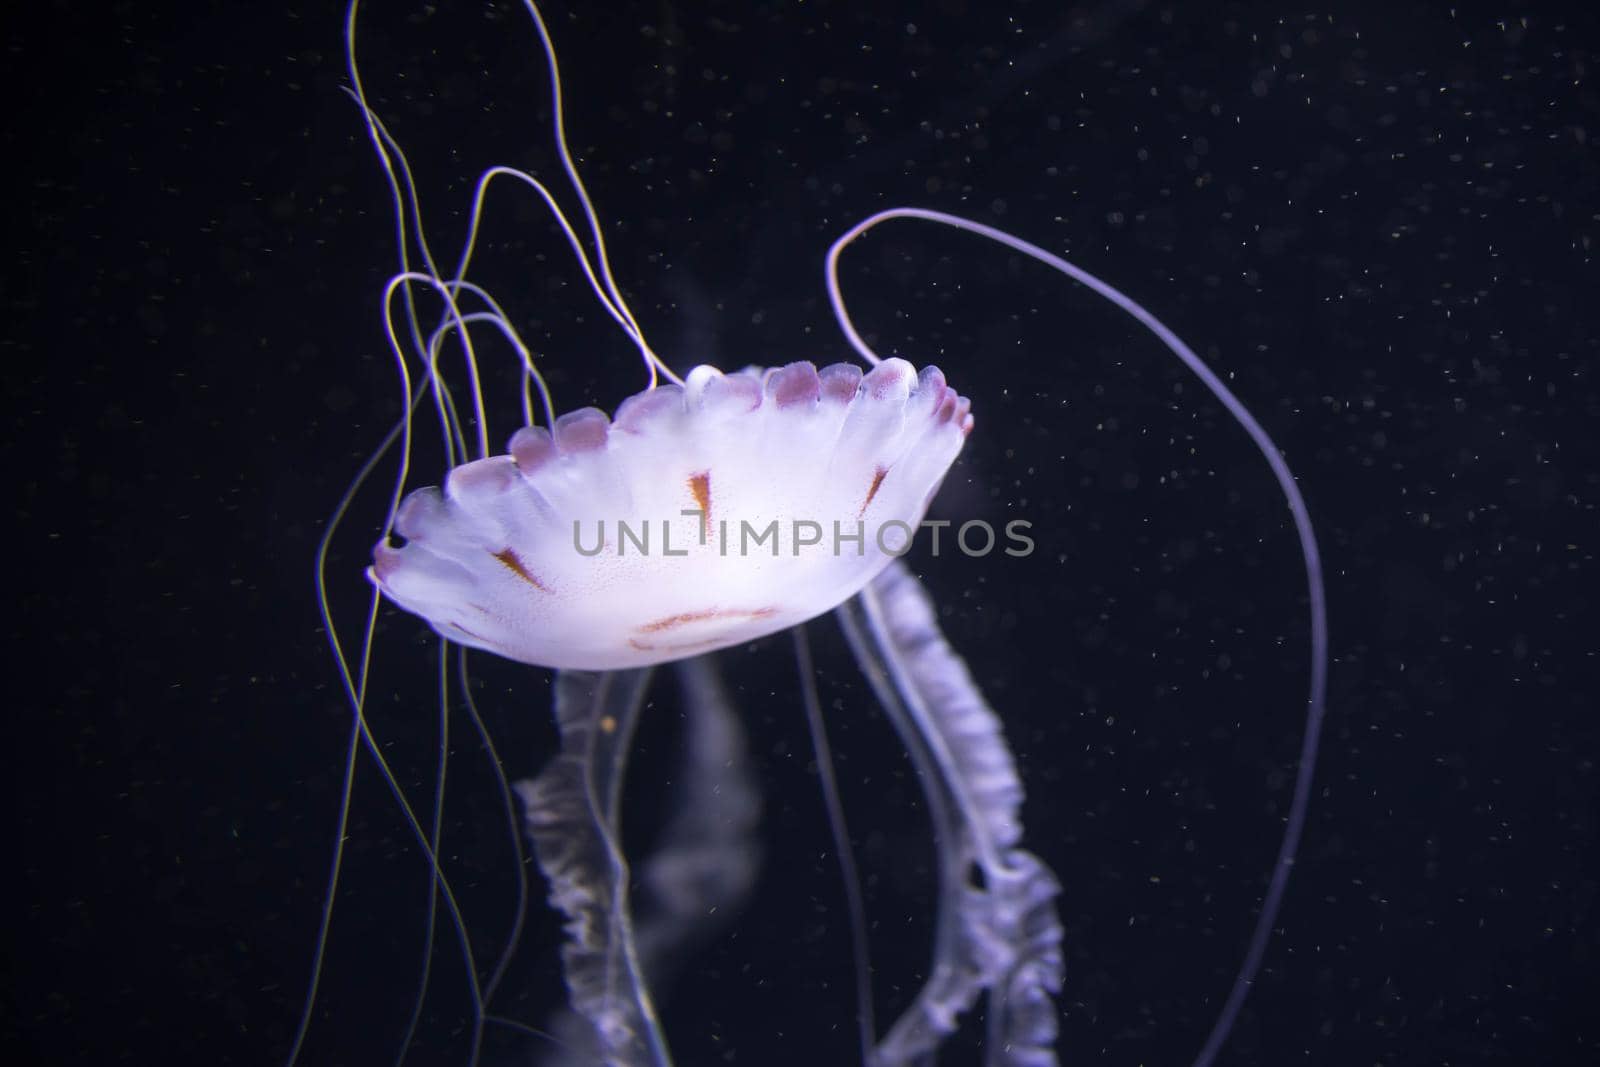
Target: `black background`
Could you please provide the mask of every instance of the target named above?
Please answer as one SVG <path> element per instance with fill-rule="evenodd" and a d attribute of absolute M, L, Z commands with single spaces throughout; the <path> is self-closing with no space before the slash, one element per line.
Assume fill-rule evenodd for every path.
<path fill-rule="evenodd" d="M 1278 937 L 1224 1063 L 1596 1063 L 1596 563 L 1600 396 L 1595 377 L 1599 19 L 1559 8 L 1508 18 L 1431 5 L 1356 5 L 1335 15 L 1226 4 L 945 3 L 910 11 L 867 3 L 550 5 L 574 143 L 608 227 L 617 271 L 656 346 L 677 366 L 847 359 L 821 297 L 821 255 L 834 234 L 876 208 L 908 203 L 967 213 L 1071 256 L 1142 300 L 1215 364 L 1281 443 L 1307 494 L 1328 563 L 1335 664 L 1317 799 Z M 345 83 L 337 7 L 239 4 L 34 8 L 7 29 L 5 377 L 16 511 L 9 759 L 12 805 L 6 1041 L 37 1062 L 281 1062 L 301 1006 L 335 819 L 348 715 L 315 610 L 312 550 L 343 486 L 399 410 L 377 302 L 395 255 L 385 189 Z M 1060 1050 L 1063 1063 L 1188 1063 L 1236 970 L 1292 784 L 1307 658 L 1300 566 L 1279 497 L 1244 435 L 1152 339 L 1070 282 L 963 235 L 897 222 L 848 253 L 845 287 L 880 349 L 939 364 L 973 402 L 979 425 L 935 509 L 941 517 L 1033 520 L 1040 550 L 1026 561 L 917 558 L 952 638 L 1006 724 L 1028 788 L 1027 841 L 1062 877 L 1067 969 Z M 679 1063 L 798 1064 L 856 1059 L 845 913 L 784 638 L 726 654 L 766 793 L 766 866 L 756 901 L 663 999 Z M 359 29 L 368 92 L 411 155 L 436 238 L 454 247 L 473 175 L 503 161 L 557 180 L 538 42 L 517 6 L 372 4 Z M 363 761 L 328 969 L 304 1063 L 391 1062 L 418 979 L 427 873 L 387 794 Z M 815 630 L 845 797 L 868 879 L 880 1012 L 901 1005 L 927 961 L 930 845 L 907 767 L 824 620 Z M 561 408 L 614 405 L 644 381 L 532 197 L 506 188 L 492 204 L 480 272 L 542 356 Z M 462 720 L 454 723 L 446 857 L 482 957 L 504 938 L 514 897 L 514 864 L 485 760 Z M 426 800 L 434 742 L 434 645 L 415 619 L 384 613 L 370 716 L 413 799 Z M 478 698 L 512 778 L 533 774 L 552 747 L 547 676 L 478 658 Z M 414 1063 L 463 1062 L 467 1007 L 456 944 L 443 929 Z M 554 926 L 539 905 L 495 1010 L 537 1026 L 559 995 Z M 347 626 L 358 618 L 382 507 L 367 500 L 334 550 L 331 594 Z M 645 835 L 670 768 L 676 704 L 664 686 L 643 735 L 631 824 Z M 519 1062 L 538 1044 L 492 1029 L 484 1062 Z"/>

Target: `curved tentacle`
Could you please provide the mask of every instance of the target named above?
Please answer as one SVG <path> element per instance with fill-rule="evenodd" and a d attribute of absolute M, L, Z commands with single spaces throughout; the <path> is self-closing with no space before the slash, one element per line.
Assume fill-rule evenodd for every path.
<path fill-rule="evenodd" d="M 872 1067 L 896 1067 L 923 1062 L 955 1028 L 957 1016 L 985 992 L 990 1000 L 987 1067 L 1055 1067 L 1056 1009 L 1052 998 L 1062 986 L 1061 927 L 1053 902 L 1060 885 L 1041 859 L 1020 848 L 1022 788 L 998 718 L 982 697 L 964 663 L 942 637 L 927 593 L 898 561 L 837 613 L 853 651 L 882 705 L 910 751 L 929 802 L 940 853 L 940 884 L 934 958 L 930 980 L 872 1053 Z M 982 875 L 981 884 L 971 877 L 974 866 Z"/>

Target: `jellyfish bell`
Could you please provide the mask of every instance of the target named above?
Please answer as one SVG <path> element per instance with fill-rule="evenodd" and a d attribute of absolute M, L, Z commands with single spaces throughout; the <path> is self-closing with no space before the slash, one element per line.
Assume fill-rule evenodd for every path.
<path fill-rule="evenodd" d="M 390 601 L 427 620 L 442 637 L 520 662 L 557 669 L 615 670 L 653 665 L 750 641 L 822 615 L 857 593 L 903 550 L 973 425 L 969 401 L 947 385 L 940 370 L 889 358 L 865 373 L 853 362 L 818 368 L 808 362 L 726 375 L 704 364 L 687 374 L 684 385 L 664 384 L 626 398 L 611 419 L 592 407 L 557 417 L 552 428 L 526 426 L 511 437 L 506 453 L 454 467 L 442 488 L 416 490 L 399 508 L 393 526 L 405 544 L 379 543 L 368 575 Z"/>

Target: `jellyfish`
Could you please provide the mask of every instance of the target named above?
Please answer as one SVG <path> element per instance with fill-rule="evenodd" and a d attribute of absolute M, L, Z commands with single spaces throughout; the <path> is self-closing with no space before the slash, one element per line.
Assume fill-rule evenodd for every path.
<path fill-rule="evenodd" d="M 982 997 L 986 1063 L 999 1067 L 1053 1066 L 1063 983 L 1058 875 L 1024 844 L 1022 783 L 1001 720 L 940 628 L 932 600 L 904 559 L 944 478 L 978 424 L 973 404 L 938 368 L 879 356 L 852 323 L 839 277 L 843 251 L 879 225 L 900 219 L 949 226 L 1007 247 L 1102 296 L 1153 332 L 1233 415 L 1273 470 L 1299 535 L 1310 598 L 1311 666 L 1304 741 L 1292 805 L 1266 896 L 1233 987 L 1195 1063 L 1212 1063 L 1260 966 L 1303 828 L 1324 702 L 1328 640 L 1318 552 L 1306 504 L 1280 451 L 1231 390 L 1168 328 L 1120 290 L 1046 249 L 973 220 L 912 206 L 880 210 L 840 235 L 822 259 L 825 288 L 842 337 L 857 359 L 818 366 L 807 358 L 727 370 L 700 364 L 679 375 L 651 346 L 612 274 L 597 213 L 567 146 L 556 50 L 536 4 L 524 0 L 548 68 L 556 151 L 583 222 L 576 226 L 538 177 L 511 167 L 492 167 L 477 180 L 464 247 L 447 269 L 432 252 L 406 157 L 368 102 L 355 56 L 356 3 L 349 6 L 345 36 L 352 91 L 391 189 L 400 262 L 385 291 L 385 318 L 406 412 L 342 501 L 319 555 L 319 585 L 326 581 L 327 541 L 351 498 L 391 449 L 400 456 L 385 528 L 366 571 L 373 597 L 359 643 L 347 649 L 323 599 L 325 619 L 354 713 L 346 783 L 358 744 L 383 761 L 363 714 L 373 623 L 381 600 L 417 617 L 448 643 L 554 673 L 552 710 L 561 744 L 537 777 L 514 784 L 523 829 L 566 930 L 562 958 L 569 1006 L 545 1024 L 551 1063 L 656 1067 L 671 1063 L 654 991 L 751 889 L 757 857 L 752 827 L 759 808 L 743 757 L 738 711 L 718 676 L 716 652 L 785 631 L 791 635 L 807 717 L 825 744 L 805 627 L 832 613 L 869 688 L 908 750 L 932 821 L 937 850 L 934 938 L 926 982 L 894 1022 L 878 1027 L 867 982 L 863 906 L 824 749 L 818 759 L 851 910 L 860 1055 L 872 1067 L 927 1064 Z M 533 354 L 493 296 L 468 276 L 488 190 L 502 180 L 527 185 L 551 212 L 602 309 L 639 351 L 647 382 L 608 412 L 586 407 L 560 414 Z M 670 818 L 637 882 L 621 839 L 620 806 L 630 748 L 654 671 L 677 672 L 688 710 L 684 805 Z M 521 367 L 523 423 L 500 449 L 491 446 L 477 338 L 486 330 L 502 339 Z M 410 458 L 416 423 L 432 408 L 447 460 L 439 486 L 415 486 Z M 447 910 L 462 923 L 429 830 L 390 778 Z M 294 1062 L 307 1032 L 339 868 L 336 850 L 307 1005 L 289 1060 Z M 472 962 L 475 1055 L 505 955 L 481 990 Z M 467 388 L 453 389 L 439 365 L 449 352 L 463 359 Z M 442 309 L 430 330 L 420 307 L 429 293 Z"/>

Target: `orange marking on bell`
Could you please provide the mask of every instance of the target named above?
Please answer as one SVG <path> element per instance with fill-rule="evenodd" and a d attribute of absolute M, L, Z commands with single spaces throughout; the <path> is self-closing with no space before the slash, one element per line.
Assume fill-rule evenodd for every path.
<path fill-rule="evenodd" d="M 530 572 L 514 549 L 508 547 L 491 555 L 519 577 L 544 593 L 550 590 Z"/>
<path fill-rule="evenodd" d="M 671 615 L 645 624 L 636 628 L 637 633 L 654 633 L 666 631 L 697 622 L 740 619 L 751 620 L 771 617 L 778 612 L 776 608 L 768 607 L 754 610 L 732 610 L 708 609 Z"/>
<path fill-rule="evenodd" d="M 862 517 L 878 492 L 888 472 L 886 467 L 880 466 L 876 468 L 874 476 L 865 499 L 858 512 L 858 519 Z"/>
<path fill-rule="evenodd" d="M 690 491 L 696 502 L 702 517 L 703 528 L 702 538 L 708 535 L 711 527 L 711 477 L 709 471 L 703 471 L 691 475 L 688 481 Z"/>

